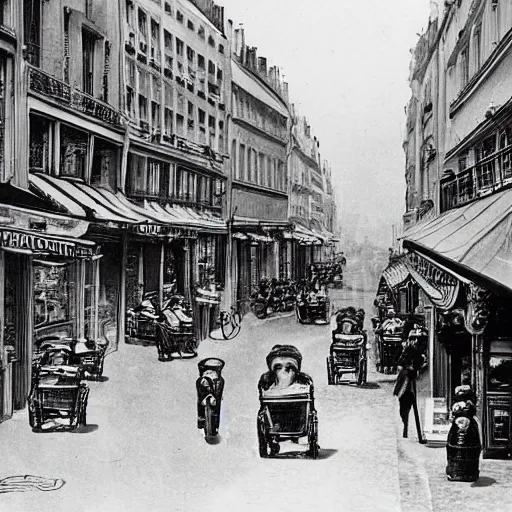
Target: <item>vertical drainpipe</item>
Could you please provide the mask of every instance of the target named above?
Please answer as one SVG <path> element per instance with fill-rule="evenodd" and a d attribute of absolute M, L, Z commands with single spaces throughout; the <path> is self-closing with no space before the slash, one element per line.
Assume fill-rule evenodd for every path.
<path fill-rule="evenodd" d="M 236 299 L 233 284 L 233 241 L 232 236 L 233 218 L 234 214 L 232 205 L 233 203 L 233 168 L 235 164 L 231 159 L 233 155 L 231 155 L 232 121 L 233 104 L 232 101 L 232 51 L 231 47 L 232 37 L 232 22 L 228 19 L 227 49 L 226 53 L 228 62 L 226 68 L 228 71 L 227 75 L 228 79 L 225 86 L 229 97 L 226 103 L 227 107 L 226 124 L 226 136 L 225 138 L 229 155 L 228 161 L 229 165 L 226 170 L 225 218 L 227 230 L 225 272 L 225 287 L 221 309 L 229 309 Z"/>
<path fill-rule="evenodd" d="M 438 54 L 438 95 L 437 130 L 437 139 L 436 144 L 437 148 L 437 178 L 435 194 L 435 201 L 436 215 L 440 215 L 441 197 L 440 181 L 443 173 L 443 168 L 445 152 L 446 122 L 446 78 L 444 45 L 444 24 L 443 24 L 441 36 L 439 39 L 437 52 Z"/>

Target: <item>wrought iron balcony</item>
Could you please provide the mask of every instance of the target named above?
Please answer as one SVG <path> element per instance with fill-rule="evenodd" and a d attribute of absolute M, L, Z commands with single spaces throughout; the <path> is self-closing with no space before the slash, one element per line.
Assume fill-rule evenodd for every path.
<path fill-rule="evenodd" d="M 82 113 L 86 114 L 105 123 L 117 126 L 121 125 L 121 119 L 118 111 L 108 104 L 83 92 L 76 89 L 39 69 L 29 66 L 29 86 L 30 90 L 46 97 L 60 104 Z"/>
<path fill-rule="evenodd" d="M 53 101 L 79 112 L 86 114 L 98 120 L 111 125 L 117 126 L 121 125 L 120 113 L 110 105 L 81 91 L 73 88 L 69 85 L 44 72 L 39 69 L 29 66 L 29 87 L 31 91 L 45 96 Z"/>

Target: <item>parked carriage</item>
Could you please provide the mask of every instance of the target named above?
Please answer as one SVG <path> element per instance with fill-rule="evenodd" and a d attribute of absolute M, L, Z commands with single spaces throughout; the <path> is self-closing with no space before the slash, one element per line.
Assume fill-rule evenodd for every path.
<path fill-rule="evenodd" d="M 298 294 L 295 307 L 297 321 L 302 324 L 307 323 L 313 323 L 323 325 L 330 324 L 331 312 L 331 302 L 325 289 L 319 292 L 303 290 Z"/>
<path fill-rule="evenodd" d="M 86 413 L 89 390 L 86 384 L 82 382 L 83 376 L 83 369 L 78 366 L 61 365 L 57 366 L 41 366 L 36 362 L 33 369 L 32 386 L 28 401 L 29 423 L 34 430 L 40 429 L 49 420 L 59 420 L 61 428 L 73 429 L 86 424 Z"/>

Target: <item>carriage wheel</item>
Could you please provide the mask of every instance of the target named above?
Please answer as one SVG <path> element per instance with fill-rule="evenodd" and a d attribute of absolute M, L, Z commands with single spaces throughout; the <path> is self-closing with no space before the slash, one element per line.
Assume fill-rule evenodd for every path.
<path fill-rule="evenodd" d="M 217 423 L 215 417 L 215 412 L 214 407 L 211 403 L 211 397 L 207 397 L 205 407 L 205 426 L 204 431 L 206 437 L 213 437 L 217 435 Z"/>
<path fill-rule="evenodd" d="M 41 416 L 40 411 L 38 406 L 31 401 L 29 404 L 29 424 L 32 429 L 37 428 L 41 425 Z"/>
<path fill-rule="evenodd" d="M 258 416 L 257 421 L 258 442 L 259 448 L 259 454 L 261 458 L 268 458 L 268 452 L 266 436 L 265 432 L 264 423 L 260 416 Z"/>
<path fill-rule="evenodd" d="M 357 386 L 361 386 L 363 384 L 365 377 L 365 370 L 364 372 L 365 365 L 364 361 L 360 361 L 359 364 L 356 374 L 357 378 Z"/>
<path fill-rule="evenodd" d="M 328 379 L 328 385 L 333 385 L 335 384 L 334 380 L 334 373 L 332 356 L 326 358 L 326 362 Z"/>
<path fill-rule="evenodd" d="M 318 421 L 316 415 L 313 415 L 310 421 L 310 425 L 308 437 L 309 448 L 308 451 L 308 456 L 314 459 L 318 458 L 319 451 L 318 440 Z"/>
<path fill-rule="evenodd" d="M 280 451 L 280 446 L 278 442 L 274 440 L 273 439 L 270 443 L 270 456 L 276 456 Z"/>
<path fill-rule="evenodd" d="M 296 317 L 299 324 L 304 324 L 305 322 L 305 321 L 301 316 L 299 311 L 299 307 L 297 306 L 295 307 Z"/>
<path fill-rule="evenodd" d="M 97 365 L 95 373 L 95 380 L 98 381 L 100 380 L 103 374 L 104 364 L 104 353 L 100 358 Z"/>

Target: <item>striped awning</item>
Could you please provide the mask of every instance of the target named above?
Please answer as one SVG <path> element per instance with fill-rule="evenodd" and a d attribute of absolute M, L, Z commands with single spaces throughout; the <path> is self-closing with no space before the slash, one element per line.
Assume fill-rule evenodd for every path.
<path fill-rule="evenodd" d="M 403 238 L 403 245 L 419 254 L 429 257 L 467 278 L 484 280 L 512 290 L 512 188 L 480 199 L 462 207 L 448 211 L 435 218 L 418 223 L 405 232 Z"/>
<path fill-rule="evenodd" d="M 404 282 L 410 275 L 409 270 L 405 262 L 405 257 L 389 265 L 382 273 L 382 277 L 386 282 L 389 288 L 392 289 Z"/>
<path fill-rule="evenodd" d="M 77 180 L 71 180 L 58 178 L 44 174 L 34 174 L 30 173 L 30 186 L 33 191 L 59 207 L 73 217 L 93 219 L 98 222 L 128 225 L 149 224 L 170 226 L 176 228 L 182 228 L 202 232 L 227 233 L 226 223 L 222 218 L 208 211 L 199 211 L 192 208 L 179 205 L 161 205 L 155 201 L 144 200 L 143 204 L 138 204 L 129 200 L 125 195 L 120 192 L 115 193 L 105 188 L 91 186 Z"/>

